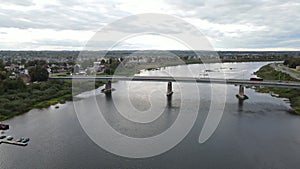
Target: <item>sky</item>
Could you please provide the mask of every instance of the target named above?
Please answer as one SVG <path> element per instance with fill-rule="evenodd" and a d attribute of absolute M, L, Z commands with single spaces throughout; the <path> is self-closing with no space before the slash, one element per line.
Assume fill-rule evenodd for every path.
<path fill-rule="evenodd" d="M 186 25 L 192 24 L 208 41 L 214 50 L 254 51 L 255 50 L 265 51 L 282 50 L 300 50 L 300 0 L 291 0 L 249 0 L 247 1 L 237 0 L 127 0 L 16 0 L 0 0 L 0 50 L 84 50 L 86 45 L 96 33 L 127 17 L 148 13 L 163 14 L 168 15 L 189 24 L 177 24 L 175 23 L 159 24 L 154 28 L 148 28 L 146 24 L 129 23 L 119 24 L 119 29 L 113 30 L 134 35 L 121 40 L 112 47 L 110 42 L 105 40 L 98 45 L 99 50 L 110 49 L 122 50 L 141 49 L 182 50 L 189 49 L 186 45 L 172 37 L 189 29 Z M 165 32 L 168 36 L 156 33 L 165 31 L 170 25 L 174 31 Z M 142 30 L 149 33 L 135 35 Z M 159 18 L 152 17 L 154 20 Z M 153 33 L 153 30 L 158 31 Z"/>

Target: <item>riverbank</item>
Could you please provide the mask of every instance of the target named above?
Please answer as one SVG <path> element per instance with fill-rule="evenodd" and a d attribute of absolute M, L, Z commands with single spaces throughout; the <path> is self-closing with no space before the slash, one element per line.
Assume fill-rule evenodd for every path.
<path fill-rule="evenodd" d="M 52 105 L 59 103 L 64 103 L 67 101 L 72 101 L 73 99 L 72 94 L 77 94 L 86 91 L 89 87 L 85 88 L 83 83 L 79 86 L 82 88 L 76 90 L 76 93 L 74 93 L 74 89 L 72 92 L 72 81 L 65 81 L 49 80 L 45 82 L 32 83 L 28 85 L 23 88 L 16 90 L 8 90 L 3 93 L 0 97 L 0 121 L 6 120 L 15 116 L 20 115 L 29 111 L 35 108 L 46 108 Z M 101 86 L 105 83 L 101 82 L 95 82 L 95 89 Z"/>
<path fill-rule="evenodd" d="M 300 89 L 283 88 L 267 87 L 256 87 L 256 89 L 254 89 L 258 92 L 267 93 L 275 93 L 279 95 L 277 96 L 283 98 L 287 98 L 290 100 L 291 106 L 294 110 L 294 113 L 298 115 L 300 115 Z M 260 68 L 255 74 L 260 77 L 267 80 L 272 80 L 291 81 L 300 81 L 296 79 L 287 74 L 276 70 L 268 64 Z"/>

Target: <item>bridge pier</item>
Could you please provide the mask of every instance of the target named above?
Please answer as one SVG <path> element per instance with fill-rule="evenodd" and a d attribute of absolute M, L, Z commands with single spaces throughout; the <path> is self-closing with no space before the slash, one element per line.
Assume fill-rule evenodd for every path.
<path fill-rule="evenodd" d="M 108 95 L 110 95 L 112 90 L 112 89 L 111 85 L 112 87 L 111 80 L 107 80 L 106 84 L 105 85 L 104 93 Z"/>
<path fill-rule="evenodd" d="M 241 100 L 245 100 L 249 98 L 247 97 L 249 96 L 245 95 L 244 90 L 244 86 L 243 85 L 239 85 L 239 92 L 236 96 L 237 98 Z"/>
<path fill-rule="evenodd" d="M 244 97 L 245 93 L 244 95 L 244 87 L 245 86 L 241 85 L 239 87 L 239 95 L 243 97 Z"/>
<path fill-rule="evenodd" d="M 168 82 L 167 87 L 167 94 L 165 94 L 169 97 L 172 96 L 173 93 L 172 88 L 172 82 Z"/>

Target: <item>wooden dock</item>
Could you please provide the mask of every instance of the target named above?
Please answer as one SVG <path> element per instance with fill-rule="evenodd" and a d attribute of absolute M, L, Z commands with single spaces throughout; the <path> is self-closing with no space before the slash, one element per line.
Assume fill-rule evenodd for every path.
<path fill-rule="evenodd" d="M 12 141 L 4 139 L 0 139 L 0 144 L 3 143 L 15 145 L 22 146 L 27 146 L 28 144 L 29 143 L 18 142 L 11 140 Z"/>

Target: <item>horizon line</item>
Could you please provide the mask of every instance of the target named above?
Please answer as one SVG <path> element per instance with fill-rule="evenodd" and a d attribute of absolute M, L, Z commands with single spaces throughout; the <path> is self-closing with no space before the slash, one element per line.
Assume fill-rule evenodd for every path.
<path fill-rule="evenodd" d="M 16 49 L 9 50 L 3 49 L 5 50 L 0 49 L 0 52 L 63 52 L 61 51 L 70 52 L 84 52 L 86 51 L 91 52 L 110 51 L 201 51 L 220 52 L 300 52 L 300 50 L 190 50 L 172 49 L 134 49 L 123 49 L 105 50 L 67 50 L 69 49 L 61 50 L 50 49 L 46 50 L 36 50 Z"/>

